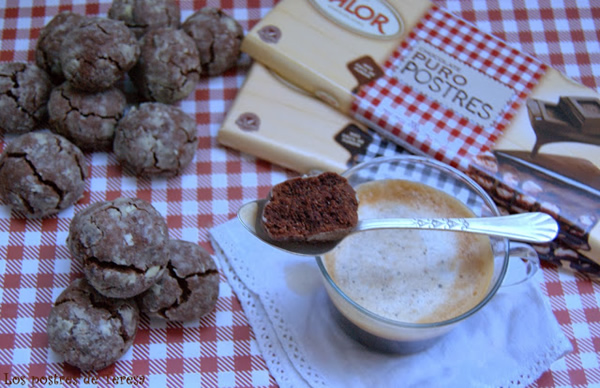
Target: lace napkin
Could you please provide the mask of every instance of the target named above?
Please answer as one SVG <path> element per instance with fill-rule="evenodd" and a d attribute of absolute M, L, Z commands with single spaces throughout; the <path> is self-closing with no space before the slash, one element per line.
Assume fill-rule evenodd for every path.
<path fill-rule="evenodd" d="M 241 303 L 255 334 L 259 347 L 271 373 L 281 387 L 413 387 L 496 387 L 525 386 L 533 382 L 556 361 L 572 349 L 539 289 L 536 278 L 517 286 L 502 288 L 483 309 L 459 325 L 432 347 L 418 354 L 403 356 L 383 354 L 368 350 L 345 335 L 330 316 L 328 299 L 315 259 L 287 254 L 265 244 L 245 230 L 236 218 L 214 228 L 210 232 L 211 240 L 221 267 Z"/>

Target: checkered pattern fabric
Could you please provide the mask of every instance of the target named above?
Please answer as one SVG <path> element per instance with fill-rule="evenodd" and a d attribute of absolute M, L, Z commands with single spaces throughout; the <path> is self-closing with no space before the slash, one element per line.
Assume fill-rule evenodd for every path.
<path fill-rule="evenodd" d="M 396 154 L 409 153 L 405 149 L 397 145 L 396 143 L 389 141 L 383 137 L 377 132 L 369 128 L 369 133 L 372 139 L 367 148 L 364 154 L 358 155 L 356 160 L 354 164 L 360 163 L 378 157 L 384 157 L 398 155 Z"/>
<path fill-rule="evenodd" d="M 90 170 L 84 198 L 74 206 L 54 217 L 42 220 L 28 220 L 11 213 L 6 206 L 0 206 L 0 381 L 6 385 L 23 381 L 29 386 L 36 378 L 56 381 L 74 379 L 68 386 L 207 386 L 277 386 L 265 364 L 237 298 L 221 275 L 220 296 L 215 310 L 199 321 L 182 324 L 165 323 L 144 318 L 132 349 L 116 364 L 100 372 L 83 374 L 65 364 L 48 349 L 45 327 L 48 314 L 54 300 L 72 279 L 82 275 L 79 264 L 73 261 L 65 244 L 69 223 L 75 213 L 94 202 L 124 196 L 134 196 L 150 201 L 166 219 L 171 237 L 195 242 L 210 250 L 207 232 L 211 227 L 234 217 L 238 207 L 243 203 L 266 195 L 270 187 L 294 173 L 249 156 L 221 147 L 214 141 L 218 128 L 243 81 L 248 68 L 243 64 L 221 76 L 201 79 L 193 94 L 177 105 L 196 118 L 200 140 L 195 158 L 181 176 L 164 180 L 139 180 L 123 171 L 111 153 L 92 153 L 86 155 Z M 600 3 L 564 0 L 529 2 L 520 1 L 504 2 L 485 0 L 435 0 L 436 4 L 465 19 L 484 31 L 507 41 L 511 46 L 528 53 L 592 88 L 600 89 Z M 574 346 L 575 351 L 556 363 L 537 380 L 533 387 L 571 387 L 600 386 L 600 286 L 581 275 L 544 263 L 542 287 L 561 326 Z M 111 0 L 0 0 L 0 61 L 33 61 L 35 43 L 41 29 L 58 11 L 67 10 L 90 15 L 106 15 Z M 182 19 L 205 5 L 220 7 L 239 21 L 246 31 L 272 8 L 277 0 L 181 0 Z M 374 155 L 397 151 L 384 145 L 383 151 L 375 146 L 370 150 Z M 0 135 L 0 150 L 13 136 Z"/>
<path fill-rule="evenodd" d="M 467 167 L 469 159 L 492 146 L 543 74 L 546 67 L 536 59 L 520 52 L 494 37 L 479 30 L 474 26 L 437 7 L 433 7 L 423 18 L 384 65 L 384 76 L 361 88 L 357 94 L 351 110 L 360 118 L 374 123 L 374 128 L 379 129 L 382 134 L 401 144 L 405 144 L 412 149 L 434 157 L 456 167 Z M 511 89 L 513 94 L 491 126 L 483 126 L 471 121 L 457 112 L 426 96 L 395 77 L 394 72 L 402 60 L 408 57 L 417 43 L 426 42 Z"/>

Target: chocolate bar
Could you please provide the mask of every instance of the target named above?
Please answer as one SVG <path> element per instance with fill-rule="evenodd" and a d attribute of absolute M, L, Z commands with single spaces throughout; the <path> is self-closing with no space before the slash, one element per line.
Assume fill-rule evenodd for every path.
<path fill-rule="evenodd" d="M 535 99 L 528 99 L 527 106 L 529 117 L 531 124 L 536 136 L 536 141 L 532 151 L 532 155 L 536 155 L 541 147 L 546 144 L 558 141 L 557 134 L 560 139 L 562 133 L 570 131 L 571 125 L 567 118 L 556 105 Z"/>
<path fill-rule="evenodd" d="M 595 280 L 600 280 L 600 265 L 556 240 L 546 244 L 532 244 L 533 247 L 538 254 L 539 258 L 545 262 L 552 263 L 560 267 L 577 271 Z"/>
<path fill-rule="evenodd" d="M 558 105 L 532 98 L 528 99 L 527 104 L 529 119 L 536 136 L 536 141 L 531 153 L 534 157 L 543 145 L 550 143 L 563 142 L 573 142 L 600 145 L 600 104 L 599 100 L 577 97 L 561 97 Z"/>
<path fill-rule="evenodd" d="M 591 248 L 588 240 L 590 232 L 600 220 L 600 169 L 585 159 L 557 155 L 539 154 L 534 157 L 527 151 L 494 150 L 481 155 L 473 160 L 469 170 L 469 175 L 486 189 L 497 203 L 512 213 L 519 213 L 531 211 L 541 211 L 552 215 L 560 224 L 559 240 L 574 250 L 589 251 Z"/>
<path fill-rule="evenodd" d="M 584 133 L 592 135 L 600 136 L 600 101 L 599 99 L 587 97 L 562 96 L 559 100 L 558 106 L 568 118 L 572 124 L 578 128 Z"/>

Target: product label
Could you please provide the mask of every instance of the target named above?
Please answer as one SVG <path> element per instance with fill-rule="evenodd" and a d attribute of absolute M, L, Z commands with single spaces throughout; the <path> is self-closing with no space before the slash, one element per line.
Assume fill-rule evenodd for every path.
<path fill-rule="evenodd" d="M 380 0 L 310 0 L 311 4 L 326 17 L 335 23 L 354 32 L 370 37 L 387 39 L 396 37 L 402 33 L 403 29 L 403 24 L 401 19 L 396 10 L 389 5 L 386 1 Z"/>
<path fill-rule="evenodd" d="M 349 124 L 335 136 L 335 140 L 351 153 L 352 157 L 355 158 L 359 155 L 364 155 L 368 147 L 374 139 L 368 132 L 361 130 L 356 124 Z"/>
<path fill-rule="evenodd" d="M 367 83 L 380 77 L 384 74 L 383 71 L 375 61 L 374 59 L 369 56 L 364 56 L 351 62 L 347 65 L 348 68 L 357 80 L 359 85 L 360 86 Z"/>
<path fill-rule="evenodd" d="M 236 120 L 235 123 L 241 130 L 246 131 L 258 131 L 260 127 L 260 120 L 259 116 L 252 112 L 245 112 L 240 114 Z"/>
<path fill-rule="evenodd" d="M 258 32 L 258 34 L 261 39 L 262 40 L 267 43 L 274 44 L 278 43 L 281 37 L 281 30 L 276 26 L 272 25 L 268 25 L 261 28 Z"/>
<path fill-rule="evenodd" d="M 414 152 L 422 152 L 461 169 L 467 169 L 471 159 L 483 151 L 490 149 L 511 121 L 545 71 L 545 66 L 533 58 L 522 53 L 434 5 L 381 66 L 384 75 L 362 86 L 355 94 L 352 110 L 359 121 L 366 122 Z"/>
<path fill-rule="evenodd" d="M 423 41 L 419 41 L 404 59 L 394 66 L 392 70 L 393 77 L 413 88 L 416 92 L 424 94 L 433 100 L 438 101 L 444 106 L 461 114 L 473 122 L 483 127 L 492 125 L 494 121 L 501 113 L 514 94 L 513 90 L 494 80 L 477 70 Z"/>

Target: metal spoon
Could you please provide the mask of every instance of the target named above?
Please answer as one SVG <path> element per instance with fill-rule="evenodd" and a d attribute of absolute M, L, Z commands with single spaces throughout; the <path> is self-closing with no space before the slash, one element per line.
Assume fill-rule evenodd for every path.
<path fill-rule="evenodd" d="M 543 243 L 551 241 L 555 238 L 559 229 L 558 224 L 549 214 L 538 212 L 525 213 L 505 216 L 473 218 L 400 218 L 359 220 L 358 224 L 350 233 L 376 229 L 423 229 L 455 231 L 484 234 L 499 237 L 504 237 L 517 241 L 536 243 Z M 324 242 L 300 242 L 278 241 L 272 240 L 264 230 L 261 219 L 264 206 L 268 200 L 263 199 L 244 204 L 238 211 L 238 218 L 249 231 L 263 241 L 271 245 L 293 254 L 313 256 L 323 255 L 336 247 L 344 239 Z"/>

